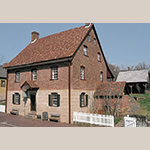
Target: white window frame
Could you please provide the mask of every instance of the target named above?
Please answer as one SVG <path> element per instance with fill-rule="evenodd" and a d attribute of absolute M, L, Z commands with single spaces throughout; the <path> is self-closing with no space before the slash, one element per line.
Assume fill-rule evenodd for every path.
<path fill-rule="evenodd" d="M 58 100 L 58 94 L 57 93 L 53 93 L 52 96 L 52 104 L 53 106 L 57 106 Z"/>
<path fill-rule="evenodd" d="M 15 104 L 19 104 L 19 93 L 15 93 Z"/>
<path fill-rule="evenodd" d="M 16 73 L 16 80 L 15 78 L 16 81 L 14 82 L 20 82 L 20 72 L 18 70 Z"/>
<path fill-rule="evenodd" d="M 103 72 L 100 72 L 100 82 L 103 82 Z"/>
<path fill-rule="evenodd" d="M 52 78 L 53 80 L 58 79 L 58 67 L 54 67 L 53 69 L 52 67 Z"/>
<path fill-rule="evenodd" d="M 98 61 L 101 61 L 101 57 L 99 52 L 97 55 L 98 59 Z"/>
<path fill-rule="evenodd" d="M 35 81 L 37 80 L 37 70 L 35 69 L 33 70 L 32 71 L 32 80 Z"/>
<path fill-rule="evenodd" d="M 5 80 L 1 80 L 1 87 L 5 87 L 5 82 L 6 84 Z"/>
<path fill-rule="evenodd" d="M 84 80 L 85 78 L 85 67 L 81 66 L 80 69 L 80 79 Z"/>
<path fill-rule="evenodd" d="M 84 107 L 85 105 L 85 93 L 81 93 L 81 106 Z"/>
<path fill-rule="evenodd" d="M 88 56 L 87 55 L 87 46 L 85 46 L 83 47 L 84 55 Z"/>

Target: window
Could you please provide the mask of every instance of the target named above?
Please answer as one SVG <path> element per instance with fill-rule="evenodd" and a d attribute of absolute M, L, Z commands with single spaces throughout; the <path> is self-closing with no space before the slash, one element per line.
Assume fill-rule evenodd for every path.
<path fill-rule="evenodd" d="M 58 79 L 58 68 L 56 67 L 54 68 L 52 68 L 52 79 Z"/>
<path fill-rule="evenodd" d="M 100 72 L 100 82 L 103 82 L 103 72 Z"/>
<path fill-rule="evenodd" d="M 101 61 L 100 54 L 100 53 L 97 54 L 98 60 L 99 61 Z"/>
<path fill-rule="evenodd" d="M 5 87 L 5 80 L 1 80 L 1 87 Z"/>
<path fill-rule="evenodd" d="M 16 81 L 14 82 L 20 82 L 20 72 L 17 71 L 16 74 Z"/>
<path fill-rule="evenodd" d="M 51 93 L 53 94 L 49 95 L 49 106 L 59 107 L 60 105 L 60 95 L 57 93 Z"/>
<path fill-rule="evenodd" d="M 96 45 L 96 39 L 94 37 L 94 45 Z"/>
<path fill-rule="evenodd" d="M 86 93 L 81 93 L 80 98 L 80 107 L 84 107 L 88 106 L 88 95 L 84 94 Z"/>
<path fill-rule="evenodd" d="M 80 69 L 80 79 L 84 80 L 85 78 L 85 67 L 82 66 Z"/>
<path fill-rule="evenodd" d="M 16 93 L 12 95 L 12 103 L 18 105 L 20 104 L 20 94 L 18 93 Z"/>
<path fill-rule="evenodd" d="M 35 69 L 33 70 L 32 71 L 32 80 L 35 81 L 37 80 L 37 70 Z"/>
<path fill-rule="evenodd" d="M 88 40 L 90 43 L 90 35 L 88 35 Z"/>
<path fill-rule="evenodd" d="M 83 47 L 84 53 L 84 55 L 88 56 L 87 55 L 87 46 L 85 46 Z"/>

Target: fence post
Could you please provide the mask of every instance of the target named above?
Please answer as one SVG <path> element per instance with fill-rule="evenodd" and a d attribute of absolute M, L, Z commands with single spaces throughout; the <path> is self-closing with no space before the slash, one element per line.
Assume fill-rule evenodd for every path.
<path fill-rule="evenodd" d="M 90 124 L 93 124 L 93 116 L 94 115 L 90 114 Z"/>
<path fill-rule="evenodd" d="M 114 116 L 112 116 L 112 127 L 114 127 Z"/>

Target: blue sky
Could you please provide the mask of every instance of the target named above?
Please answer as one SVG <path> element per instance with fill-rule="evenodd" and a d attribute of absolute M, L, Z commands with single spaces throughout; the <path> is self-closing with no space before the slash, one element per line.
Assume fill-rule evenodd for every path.
<path fill-rule="evenodd" d="M 150 64 L 150 23 L 98 23 L 94 23 L 102 48 L 106 58 L 109 63 L 121 65 L 122 63 L 124 66 L 129 65 L 135 65 L 141 62 L 145 61 Z M 34 30 L 39 32 L 40 34 L 40 38 L 45 36 L 66 30 L 80 26 L 84 25 L 84 23 L 0 23 L 0 56 L 4 56 L 4 60 L 0 63 L 2 64 L 11 60 L 29 44 L 31 40 L 31 32 Z"/>

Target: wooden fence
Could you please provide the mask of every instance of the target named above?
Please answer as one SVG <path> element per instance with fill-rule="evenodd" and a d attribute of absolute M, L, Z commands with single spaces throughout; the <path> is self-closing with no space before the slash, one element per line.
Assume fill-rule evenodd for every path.
<path fill-rule="evenodd" d="M 0 105 L 0 112 L 5 112 L 5 105 Z"/>
<path fill-rule="evenodd" d="M 79 122 L 92 124 L 106 126 L 114 127 L 114 116 L 108 115 L 92 114 L 77 112 L 73 112 L 73 121 L 75 122 Z"/>

